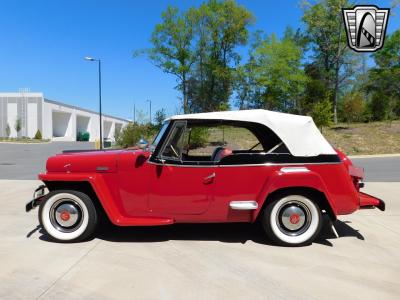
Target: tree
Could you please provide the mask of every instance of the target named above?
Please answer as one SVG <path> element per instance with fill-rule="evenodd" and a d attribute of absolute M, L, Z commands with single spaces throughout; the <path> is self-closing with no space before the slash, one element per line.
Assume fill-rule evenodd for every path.
<path fill-rule="evenodd" d="M 150 59 L 154 64 L 165 72 L 176 76 L 178 84 L 177 88 L 181 90 L 182 94 L 184 112 L 188 113 L 187 83 L 188 77 L 196 57 L 193 48 L 193 25 L 192 20 L 187 13 L 179 12 L 178 8 L 169 6 L 162 14 L 162 22 L 156 26 L 152 34 L 151 40 L 153 47 L 145 51 Z M 139 50 L 135 55 L 141 54 Z"/>
<path fill-rule="evenodd" d="M 343 120 L 349 123 L 352 122 L 358 122 L 362 120 L 365 108 L 363 96 L 360 92 L 350 92 L 345 95 L 343 103 Z"/>
<path fill-rule="evenodd" d="M 151 140 L 154 136 L 156 132 L 154 127 L 147 124 L 138 124 L 131 122 L 123 128 L 116 138 L 116 142 L 119 147 L 125 148 L 134 146 L 138 143 L 141 138 L 143 138 L 147 140 Z"/>
<path fill-rule="evenodd" d="M 11 133 L 10 125 L 7 123 L 6 130 L 5 128 L 6 132 L 6 137 L 9 138 Z"/>
<path fill-rule="evenodd" d="M 157 110 L 155 114 L 155 117 L 156 127 L 161 128 L 162 124 L 166 118 L 166 113 L 164 107 L 163 109 Z"/>
<path fill-rule="evenodd" d="M 374 120 L 392 119 L 400 116 L 400 80 L 395 80 L 400 78 L 400 30 L 396 30 L 392 35 L 386 37 L 386 39 L 384 47 L 373 55 L 375 62 L 375 67 L 371 68 L 368 73 L 368 80 L 365 86 L 367 93 L 371 96 L 371 100 L 367 103 Z"/>
<path fill-rule="evenodd" d="M 14 127 L 17 133 L 17 135 L 18 135 L 22 128 L 22 122 L 20 118 L 17 118 L 15 122 Z"/>
<path fill-rule="evenodd" d="M 194 112 L 220 110 L 224 110 L 229 108 L 229 99 L 233 91 L 235 76 L 235 70 L 240 60 L 240 56 L 236 50 L 237 46 L 246 45 L 248 38 L 248 25 L 253 22 L 253 15 L 244 7 L 237 4 L 232 0 L 223 1 L 211 0 L 201 5 L 198 9 L 192 9 L 190 13 L 195 21 L 196 45 L 196 55 L 198 58 L 191 79 L 190 87 L 191 92 L 190 94 L 191 110 Z"/>
<path fill-rule="evenodd" d="M 312 119 L 313 117 L 314 122 L 321 130 L 322 132 L 323 127 L 329 127 L 332 123 L 332 104 L 331 102 L 328 98 L 315 104 L 312 109 L 311 113 Z"/>
<path fill-rule="evenodd" d="M 301 60 L 303 56 L 302 48 L 295 43 L 293 36 L 288 34 L 281 41 L 274 34 L 262 39 L 258 38 L 258 41 L 250 52 L 250 58 L 248 63 L 243 67 L 238 69 L 237 75 L 238 77 L 238 97 L 240 102 L 240 106 L 244 106 L 258 108 L 265 108 L 278 111 L 295 112 L 299 112 L 299 101 L 303 91 L 307 78 L 301 65 Z"/>
<path fill-rule="evenodd" d="M 34 137 L 34 139 L 42 140 L 40 139 L 42 139 L 42 135 L 40 130 L 38 129 Z"/>
<path fill-rule="evenodd" d="M 191 8 L 184 12 L 179 12 L 178 8 L 170 7 L 162 14 L 162 22 L 156 26 L 151 38 L 152 48 L 145 51 L 153 63 L 165 72 L 176 76 L 178 83 L 177 87 L 182 93 L 183 113 L 193 112 L 208 111 L 227 108 L 233 89 L 233 72 L 239 61 L 240 57 L 235 48 L 240 45 L 245 45 L 248 37 L 247 27 L 253 20 L 252 14 L 242 6 L 237 5 L 235 1 L 231 0 L 222 1 L 216 0 L 210 0 L 195 8 Z"/>
<path fill-rule="evenodd" d="M 354 76 L 359 63 L 359 58 L 347 46 L 346 37 L 342 15 L 342 9 L 351 6 L 348 0 L 320 0 L 312 6 L 309 2 L 305 2 L 305 9 L 303 18 L 313 54 L 314 61 L 323 69 L 323 75 L 330 91 L 331 98 L 333 105 L 333 112 L 334 122 L 337 123 L 337 110 L 340 88 L 350 83 L 347 81 Z"/>

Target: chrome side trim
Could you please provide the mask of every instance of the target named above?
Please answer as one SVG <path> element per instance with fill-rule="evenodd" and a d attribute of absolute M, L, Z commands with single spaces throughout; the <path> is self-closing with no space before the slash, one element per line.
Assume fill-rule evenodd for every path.
<path fill-rule="evenodd" d="M 258 204 L 256 201 L 250 200 L 247 200 L 243 201 L 231 201 L 229 205 L 231 209 L 236 210 L 254 210 L 258 208 Z"/>
<path fill-rule="evenodd" d="M 286 173 L 297 173 L 306 172 L 310 172 L 310 170 L 308 168 L 304 167 L 284 167 L 280 169 L 281 172 Z"/>
<path fill-rule="evenodd" d="M 96 169 L 96 171 L 101 171 L 99 172 L 104 171 L 108 171 L 109 169 L 109 167 L 105 166 L 97 166 Z"/>

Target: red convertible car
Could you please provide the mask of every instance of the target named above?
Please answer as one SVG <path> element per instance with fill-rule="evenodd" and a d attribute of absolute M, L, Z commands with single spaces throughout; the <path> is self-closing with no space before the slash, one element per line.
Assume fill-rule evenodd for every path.
<path fill-rule="evenodd" d="M 315 239 L 321 229 L 323 213 L 333 221 L 340 215 L 349 214 L 361 208 L 386 208 L 383 201 L 360 191 L 364 174 L 363 169 L 354 166 L 345 155 L 331 146 L 322 135 L 310 117 L 287 114 L 263 110 L 247 110 L 180 115 L 167 119 L 152 144 L 142 149 L 78 151 L 65 151 L 48 159 L 45 172 L 38 177 L 45 183 L 36 190 L 34 197 L 26 206 L 27 212 L 40 204 L 39 217 L 40 223 L 49 236 L 57 241 L 72 242 L 84 240 L 93 233 L 99 219 L 107 218 L 114 224 L 120 226 L 154 226 L 180 223 L 261 222 L 268 237 L 278 244 L 293 246 L 309 244 Z"/>

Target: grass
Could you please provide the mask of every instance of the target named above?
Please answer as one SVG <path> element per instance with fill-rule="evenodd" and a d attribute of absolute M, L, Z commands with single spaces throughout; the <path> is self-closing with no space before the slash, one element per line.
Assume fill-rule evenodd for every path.
<path fill-rule="evenodd" d="M 44 143 L 49 142 L 49 139 L 33 139 L 25 137 L 15 138 L 10 138 L 0 137 L 0 142 L 20 143 Z"/>
<path fill-rule="evenodd" d="M 400 120 L 390 122 L 379 122 L 363 123 L 343 124 L 339 124 L 330 128 L 325 128 L 322 133 L 331 144 L 345 153 L 349 155 L 387 154 L 400 153 Z"/>

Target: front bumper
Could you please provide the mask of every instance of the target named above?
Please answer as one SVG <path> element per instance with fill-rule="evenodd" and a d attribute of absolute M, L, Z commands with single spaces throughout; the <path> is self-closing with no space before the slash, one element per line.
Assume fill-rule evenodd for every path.
<path fill-rule="evenodd" d="M 45 185 L 41 185 L 35 190 L 33 196 L 33 200 L 29 201 L 25 206 L 26 212 L 28 212 L 33 209 L 37 206 L 40 205 L 41 201 L 44 199 L 45 195 L 45 191 L 46 187 Z"/>
<path fill-rule="evenodd" d="M 360 209 L 373 208 L 377 207 L 379 209 L 382 211 L 385 211 L 385 203 L 384 201 L 380 199 L 370 195 L 362 192 L 358 192 L 360 203 Z"/>

